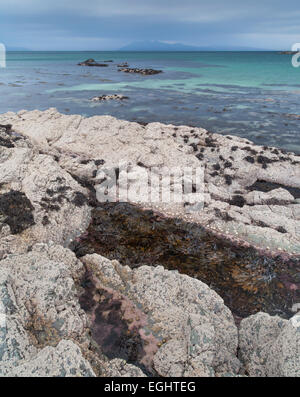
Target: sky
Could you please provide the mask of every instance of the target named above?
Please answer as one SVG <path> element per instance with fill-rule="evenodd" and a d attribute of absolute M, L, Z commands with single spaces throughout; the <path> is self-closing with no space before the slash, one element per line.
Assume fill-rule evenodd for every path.
<path fill-rule="evenodd" d="M 142 0 L 0 0 L 0 41 L 8 47 L 22 47 L 33 50 L 116 50 L 133 41 L 156 40 L 173 43 L 178 42 L 189 45 L 200 46 L 225 47 L 243 46 L 274 50 L 281 49 L 290 49 L 293 44 L 300 42 L 300 0 Z"/>

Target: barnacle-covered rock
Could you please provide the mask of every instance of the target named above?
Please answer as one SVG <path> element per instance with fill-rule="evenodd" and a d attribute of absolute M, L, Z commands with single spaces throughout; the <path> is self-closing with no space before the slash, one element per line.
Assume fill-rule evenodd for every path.
<path fill-rule="evenodd" d="M 162 376 L 218 376 L 228 372 L 237 374 L 240 368 L 240 363 L 237 358 L 238 332 L 231 312 L 224 304 L 222 299 L 204 283 L 187 276 L 181 275 L 176 271 L 167 271 L 160 266 L 156 268 L 145 266 L 132 270 L 128 267 L 123 267 L 116 261 L 110 261 L 98 255 L 87 255 L 82 259 L 89 275 L 88 281 L 81 299 L 88 315 L 93 319 L 92 332 L 96 340 L 106 346 L 111 342 L 113 334 L 115 339 L 115 346 L 119 345 L 132 354 L 132 344 L 135 344 L 136 357 L 131 356 L 131 362 L 135 361 L 136 365 L 143 366 L 148 372 Z M 116 307 L 120 307 L 118 320 L 114 312 Z M 128 325 L 123 327 L 123 332 L 119 332 L 123 323 Z M 110 333 L 105 336 L 105 329 L 109 329 Z M 113 349 L 106 354 L 114 354 Z M 101 319 L 101 312 L 106 314 Z M 106 291 L 111 291 L 109 296 Z"/>
<path fill-rule="evenodd" d="M 68 246 L 73 239 L 82 233 L 89 224 L 90 212 L 87 200 L 87 191 L 74 180 L 69 173 L 63 170 L 51 156 L 42 154 L 36 149 L 31 147 L 30 142 L 24 138 L 15 140 L 11 132 L 6 132 L 1 128 L 2 135 L 6 134 L 6 144 L 2 146 L 0 138 L 0 221 L 1 228 L 0 235 L 0 250 L 2 256 L 6 253 L 26 252 L 29 246 L 39 242 L 47 242 L 52 241 L 56 243 Z"/>
<path fill-rule="evenodd" d="M 277 316 L 273 317 L 265 313 L 259 313 L 241 321 L 240 334 L 240 354 L 246 370 L 250 376 L 258 377 L 300 377 L 300 314 L 296 315 L 289 320 L 284 320 Z"/>

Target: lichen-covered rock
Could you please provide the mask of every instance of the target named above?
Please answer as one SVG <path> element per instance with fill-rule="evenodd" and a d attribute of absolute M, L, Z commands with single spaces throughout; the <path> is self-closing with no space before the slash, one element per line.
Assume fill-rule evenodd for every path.
<path fill-rule="evenodd" d="M 98 116 L 87 118 L 76 115 L 63 115 L 52 108 L 45 111 L 21 111 L 16 114 L 10 112 L 0 116 L 0 123 L 12 125 L 11 129 L 14 133 L 23 134 L 30 139 L 31 143 L 50 155 L 57 158 L 61 167 L 75 175 L 98 186 L 103 178 L 102 173 L 97 179 L 97 170 L 110 172 L 120 168 L 120 172 L 128 166 L 133 169 L 129 187 L 134 192 L 138 190 L 139 180 L 134 179 L 134 175 L 140 175 L 151 167 L 156 167 L 163 176 L 165 167 L 169 169 L 191 167 L 195 169 L 205 167 L 205 175 L 200 205 L 194 205 L 194 194 L 185 194 L 181 203 L 161 203 L 150 202 L 147 207 L 157 209 L 168 216 L 183 218 L 206 226 L 232 238 L 238 238 L 259 248 L 300 254 L 299 225 L 300 171 L 300 157 L 276 148 L 255 145 L 247 139 L 231 136 L 224 136 L 211 133 L 201 128 L 150 123 L 146 125 L 119 120 L 109 116 Z M 269 205 L 268 213 L 261 212 L 262 218 L 272 218 L 279 205 L 286 213 L 288 228 L 281 224 L 266 222 L 262 219 L 248 217 L 253 207 Z M 138 198 L 131 196 L 129 201 L 145 203 L 145 194 Z M 18 165 L 22 165 L 21 157 L 27 156 L 23 147 Z M 4 146 L 12 145 L 4 139 Z M 299 207 L 295 213 L 294 207 Z M 120 192 L 125 195 L 121 187 Z"/>
<path fill-rule="evenodd" d="M 121 184 L 123 174 L 128 174 L 129 191 L 137 191 L 146 171 L 155 168 L 157 174 L 166 176 L 169 169 L 190 167 L 205 169 L 202 199 L 194 202 L 194 186 L 192 178 L 185 176 L 183 183 L 193 189 L 178 203 L 147 203 L 145 190 L 138 199 L 129 197 L 130 203 L 141 203 L 140 212 L 150 208 L 158 211 L 162 218 L 188 223 L 200 232 L 211 233 L 210 238 L 222 239 L 226 236 L 246 247 L 252 245 L 278 253 L 282 250 L 290 254 L 300 254 L 300 157 L 274 148 L 257 146 L 245 139 L 214 134 L 200 128 L 152 123 L 145 125 L 118 120 L 109 116 L 84 117 L 62 115 L 54 108 L 44 112 L 37 111 L 0 114 L 0 240 L 0 376 L 7 376 L 111 376 L 238 376 L 241 364 L 237 358 L 238 336 L 232 314 L 218 295 L 202 282 L 163 268 L 144 266 L 132 269 L 96 255 L 85 256 L 80 263 L 73 254 L 64 248 L 85 231 L 90 221 L 90 204 L 95 204 L 96 191 L 103 180 L 115 171 Z M 299 314 L 288 321 L 260 313 L 242 321 L 240 335 L 240 356 L 249 376 L 299 376 Z M 256 263 L 246 264 L 242 270 L 235 263 L 230 269 L 230 277 L 247 292 L 249 287 L 252 294 L 276 276 L 271 260 L 267 269 Z M 295 277 L 297 258 L 290 258 L 288 275 L 281 274 L 282 287 L 295 297 L 300 285 Z M 119 193 L 125 193 L 127 186 L 120 184 Z M 183 251 L 191 260 L 190 247 Z M 183 187 L 174 182 L 171 188 Z M 297 310 L 297 300 L 292 310 Z"/>
<path fill-rule="evenodd" d="M 2 257 L 5 253 L 16 253 L 26 252 L 29 246 L 39 242 L 47 242 L 52 241 L 58 244 L 68 246 L 71 240 L 83 232 L 88 225 L 90 217 L 90 211 L 87 201 L 87 191 L 81 186 L 65 171 L 59 165 L 51 156 L 39 154 L 38 150 L 30 147 L 30 142 L 24 138 L 16 140 L 6 132 L 7 139 L 12 145 L 0 145 L 0 223 L 1 227 L 0 238 L 0 249 Z"/>
<path fill-rule="evenodd" d="M 13 377 L 95 377 L 95 374 L 89 363 L 84 358 L 78 346 L 69 340 L 62 340 L 56 347 L 48 346 L 41 350 L 29 360 L 21 361 L 18 366 L 11 369 L 6 376 Z"/>
<path fill-rule="evenodd" d="M 98 288 L 94 292 L 94 298 L 98 290 L 100 307 L 103 301 L 101 288 L 112 288 L 130 300 L 136 307 L 136 313 L 131 315 L 140 318 L 146 317 L 141 324 L 135 331 L 139 335 L 141 344 L 144 336 L 150 332 L 157 339 L 159 348 L 157 353 L 154 348 L 145 352 L 147 356 L 146 365 L 148 372 L 152 366 L 160 376 L 214 376 L 229 372 L 237 374 L 240 368 L 240 363 L 236 356 L 238 341 L 237 329 L 230 311 L 225 306 L 222 299 L 206 285 L 199 281 L 180 274 L 176 271 L 167 271 L 161 267 L 153 268 L 145 266 L 132 270 L 127 267 L 123 267 L 116 261 L 110 261 L 98 255 L 86 255 L 82 260 L 88 271 L 99 280 Z M 112 304 L 110 309 L 107 305 L 106 310 L 108 322 L 113 315 Z M 116 306 L 117 302 L 112 295 L 112 300 Z M 115 333 L 117 328 L 112 328 L 111 332 Z M 122 320 L 126 320 L 126 311 Z M 133 323 L 133 316 L 129 323 Z"/>
<path fill-rule="evenodd" d="M 146 376 L 141 369 L 127 363 L 122 359 L 109 360 L 101 353 L 101 346 L 93 349 L 94 344 L 89 335 L 89 319 L 80 306 L 77 285 L 82 281 L 85 271 L 83 264 L 76 257 L 73 252 L 58 245 L 50 244 L 36 244 L 31 248 L 30 252 L 16 255 L 9 255 L 0 262 L 0 377 L 15 376 L 96 376 L 130 376 Z"/>
<path fill-rule="evenodd" d="M 37 354 L 38 349 L 48 345 L 55 346 L 63 339 L 72 339 L 84 342 L 88 322 L 85 313 L 81 310 L 78 300 L 74 280 L 78 280 L 83 270 L 82 265 L 71 251 L 67 250 L 60 246 L 36 244 L 29 253 L 18 255 L 10 255 L 0 262 L 0 299 L 2 312 L 0 348 L 0 374 L 5 375 L 22 360 L 31 360 L 33 356 Z"/>
<path fill-rule="evenodd" d="M 110 377 L 134 377 L 132 378 L 141 377 L 146 377 L 146 376 L 142 371 L 141 369 L 131 364 L 128 364 L 125 360 L 119 359 L 113 359 L 107 364 L 105 372 L 105 376 Z"/>
<path fill-rule="evenodd" d="M 240 343 L 239 343 L 241 359 L 245 366 L 246 371 L 251 376 L 258 377 L 300 377 L 300 315 L 296 315 L 289 320 L 284 320 L 278 317 L 272 317 L 265 313 L 259 313 L 243 320 L 242 320 L 239 334 L 240 338 Z"/>
<path fill-rule="evenodd" d="M 288 204 L 294 202 L 295 199 L 293 195 L 286 190 L 281 188 L 278 189 L 274 189 L 269 192 L 265 192 L 253 191 L 249 193 L 245 196 L 245 199 L 249 205 L 257 205 L 257 204 L 261 205 L 265 204 L 267 205 L 284 204 Z"/>

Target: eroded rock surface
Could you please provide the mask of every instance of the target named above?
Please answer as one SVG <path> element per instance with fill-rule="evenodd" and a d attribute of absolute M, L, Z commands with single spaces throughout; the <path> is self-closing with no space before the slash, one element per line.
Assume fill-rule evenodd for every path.
<path fill-rule="evenodd" d="M 300 220 L 300 157 L 276 148 L 258 146 L 244 139 L 231 136 L 223 136 L 198 128 L 150 123 L 145 126 L 121 120 L 108 116 L 99 116 L 84 118 L 78 115 L 69 116 L 60 114 L 54 108 L 43 112 L 38 111 L 13 113 L 7 113 L 0 116 L 0 122 L 4 124 L 12 124 L 15 132 L 23 134 L 49 154 L 56 155 L 60 166 L 71 173 L 87 179 L 97 184 L 97 170 L 101 169 L 108 174 L 119 166 L 119 172 L 129 170 L 130 187 L 134 190 L 138 185 L 140 177 L 150 168 L 156 167 L 163 173 L 163 168 L 205 167 L 204 206 L 195 211 L 192 193 L 184 195 L 184 203 L 155 205 L 161 211 L 169 216 L 187 217 L 233 238 L 237 237 L 254 246 L 277 251 L 300 254 L 299 230 Z M 186 184 L 190 183 L 187 177 Z"/>
<path fill-rule="evenodd" d="M 87 191 L 72 178 L 69 173 L 63 170 L 51 156 L 38 153 L 38 149 L 32 147 L 31 143 L 26 139 L 6 133 L 4 129 L 0 129 L 3 139 L 0 144 L 0 249 L 2 258 L 5 253 L 26 252 L 29 246 L 39 242 L 53 242 L 67 246 L 70 244 L 71 240 L 82 233 L 88 225 L 90 217 L 90 210 L 87 204 Z"/>
<path fill-rule="evenodd" d="M 240 331 L 240 348 L 241 358 L 249 375 L 256 377 L 300 377 L 300 314 L 296 315 L 289 320 L 284 320 L 278 317 L 272 317 L 265 313 L 259 313 L 242 321 Z"/>
<path fill-rule="evenodd" d="M 0 348 L 0 374 L 6 376 L 19 374 L 21 376 L 31 372 L 33 377 L 36 369 L 40 367 L 36 374 L 42 376 L 48 368 L 50 376 L 57 373 L 59 367 L 70 374 L 63 352 L 70 350 L 70 358 L 74 356 L 72 361 L 77 373 L 92 373 L 89 365 L 85 361 L 83 357 L 79 360 L 81 354 L 74 344 L 66 343 L 56 346 L 62 339 L 75 340 L 87 343 L 86 337 L 87 319 L 84 313 L 80 308 L 76 294 L 75 281 L 83 270 L 82 265 L 76 258 L 72 252 L 60 246 L 36 244 L 29 253 L 17 255 L 10 255 L 0 262 L 0 298 L 2 313 Z M 56 368 L 51 363 L 51 356 L 59 356 Z M 57 348 L 50 349 L 46 346 L 53 346 Z M 78 358 L 78 364 L 74 364 Z M 20 365 L 20 372 L 17 370 Z M 82 365 L 82 369 L 78 368 Z"/>
<path fill-rule="evenodd" d="M 95 374 L 87 360 L 85 360 L 78 346 L 71 341 L 62 340 L 56 347 L 49 346 L 39 351 L 34 357 L 27 361 L 22 362 L 21 364 L 11 370 L 7 375 L 11 377 L 95 377 Z"/>
<path fill-rule="evenodd" d="M 121 360 L 115 359 L 112 363 L 94 346 L 89 334 L 89 320 L 85 313 L 80 306 L 77 288 L 83 277 L 85 270 L 83 265 L 70 250 L 58 245 L 35 244 L 28 253 L 16 255 L 10 255 L 0 263 L 0 376 L 62 376 L 120 376 L 145 376 L 140 369 Z"/>
<path fill-rule="evenodd" d="M 161 267 L 153 268 L 145 266 L 135 270 L 122 266 L 116 261 L 110 261 L 98 255 L 89 255 L 81 259 L 88 271 L 94 275 L 96 287 L 92 290 L 91 285 L 87 285 L 87 292 L 83 299 L 86 311 L 93 319 L 92 329 L 97 327 L 99 320 L 102 326 L 98 333 L 105 333 L 104 321 L 97 316 L 97 306 L 101 307 L 103 300 L 108 298 L 103 293 L 103 289 L 118 291 L 119 296 L 110 296 L 111 305 L 106 305 L 105 309 L 99 311 L 106 313 L 106 322 L 111 325 L 110 333 L 102 339 L 102 344 L 106 346 L 112 336 L 118 334 L 118 339 L 115 343 L 126 347 L 126 336 L 117 332 L 121 322 L 127 322 L 131 337 L 136 339 L 135 350 L 142 349 L 135 358 L 136 363 L 142 365 L 151 373 L 155 372 L 161 376 L 220 376 L 226 373 L 237 374 L 240 368 L 240 363 L 236 356 L 238 343 L 238 333 L 232 314 L 224 304 L 222 299 L 202 282 L 175 272 L 165 270 Z M 119 324 L 114 321 L 113 310 L 117 304 L 123 308 L 119 311 L 124 316 L 119 319 Z M 129 309 L 125 302 L 128 298 L 136 307 Z M 90 308 L 87 301 L 90 298 Z M 91 306 L 96 308 L 93 312 Z M 97 338 L 97 330 L 94 337 Z"/>
<path fill-rule="evenodd" d="M 145 125 L 118 120 L 109 116 L 83 117 L 62 115 L 55 110 L 9 113 L 0 116 L 0 376 L 238 376 L 242 374 L 253 376 L 299 376 L 299 314 L 287 320 L 260 313 L 242 321 L 239 333 L 232 314 L 219 295 L 203 282 L 156 265 L 131 268 L 97 255 L 87 255 L 79 260 L 66 247 L 88 228 L 92 205 L 97 209 L 96 192 L 103 176 L 115 171 L 119 176 L 129 170 L 129 188 L 136 189 L 145 171 L 153 167 L 164 173 L 164 167 L 205 167 L 203 205 L 195 209 L 192 194 L 184 192 L 184 202 L 153 205 L 142 200 L 131 202 L 140 206 L 140 212 L 150 208 L 153 216 L 193 223 L 200 234 L 209 230 L 209 240 L 217 236 L 230 245 L 233 240 L 241 247 L 258 246 L 262 255 L 267 250 L 281 258 L 277 253 L 300 254 L 299 232 L 300 212 L 300 160 L 298 156 L 273 148 L 256 146 L 245 139 L 214 134 L 200 128 L 152 123 Z M 274 267 L 265 269 L 262 262 L 243 267 L 243 274 L 233 266 L 231 277 L 243 286 L 246 278 L 256 276 L 268 284 L 274 279 Z M 284 279 L 293 300 L 292 312 L 297 310 L 299 302 L 299 279 Z M 184 239 L 182 260 L 193 253 L 193 244 Z M 213 270 L 223 265 L 220 255 L 215 251 Z M 292 257 L 291 267 L 298 266 L 297 257 Z M 192 181 L 187 177 L 186 184 L 192 186 Z"/>

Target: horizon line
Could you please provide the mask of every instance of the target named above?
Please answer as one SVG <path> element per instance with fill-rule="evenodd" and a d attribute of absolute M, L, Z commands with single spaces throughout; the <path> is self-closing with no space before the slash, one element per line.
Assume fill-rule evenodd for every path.
<path fill-rule="evenodd" d="M 216 49 L 208 50 L 98 50 L 94 49 L 80 50 L 34 50 L 27 49 L 21 50 L 11 50 L 7 49 L 6 52 L 123 52 L 127 53 L 132 52 L 160 52 L 164 53 L 175 52 L 187 52 L 185 53 L 194 52 L 283 52 L 288 51 L 290 50 L 274 49 L 269 49 L 241 50 L 220 50 Z"/>

